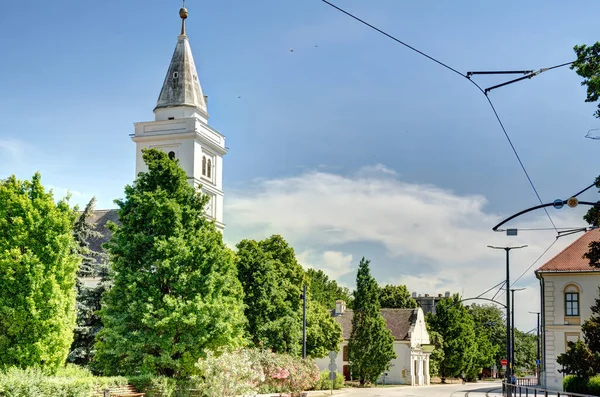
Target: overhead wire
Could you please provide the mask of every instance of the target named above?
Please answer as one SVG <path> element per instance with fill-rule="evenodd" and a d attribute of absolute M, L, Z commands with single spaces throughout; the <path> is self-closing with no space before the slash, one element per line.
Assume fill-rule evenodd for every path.
<path fill-rule="evenodd" d="M 486 98 L 505 136 L 524 173 L 536 196 L 541 204 L 544 204 L 514 145 L 494 105 L 484 89 L 483 89 L 467 75 L 463 73 L 443 62 L 410 45 L 347 11 L 339 7 L 327 0 L 320 0 L 323 2 L 342 13 L 350 17 L 402 45 L 414 51 L 447 69 L 467 79 L 479 89 Z M 533 75 L 536 75 L 542 72 L 570 65 L 577 61 L 572 61 L 550 67 L 541 69 Z M 554 229 L 558 235 L 558 230 L 547 209 L 543 208 Z M 597 56 L 592 56 L 584 59 L 585 60 L 594 58 Z"/>

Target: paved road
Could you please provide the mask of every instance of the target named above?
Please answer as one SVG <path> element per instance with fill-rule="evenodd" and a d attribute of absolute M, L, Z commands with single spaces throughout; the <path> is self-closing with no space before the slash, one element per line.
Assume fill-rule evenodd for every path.
<path fill-rule="evenodd" d="M 501 396 L 501 382 L 482 382 L 477 384 L 469 383 L 465 384 L 435 385 L 424 387 L 409 387 L 405 386 L 395 387 L 359 388 L 351 388 L 335 391 L 333 397 L 497 397 Z M 322 393 L 320 397 L 325 396 Z"/>

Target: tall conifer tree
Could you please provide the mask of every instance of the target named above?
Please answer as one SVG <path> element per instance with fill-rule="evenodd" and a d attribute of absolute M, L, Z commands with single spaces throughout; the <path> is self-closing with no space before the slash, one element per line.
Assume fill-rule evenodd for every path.
<path fill-rule="evenodd" d="M 352 331 L 349 343 L 348 357 L 352 367 L 353 374 L 357 376 L 361 385 L 368 383 L 374 383 L 377 379 L 390 365 L 391 360 L 396 358 L 393 345 L 394 339 L 391 333 L 387 328 L 386 323 L 380 312 L 379 287 L 376 281 L 370 274 L 369 261 L 362 257 L 359 267 L 356 280 L 356 288 L 353 301 L 354 315 L 352 322 Z"/>
<path fill-rule="evenodd" d="M 98 369 L 105 374 L 134 374 L 138 371 L 182 378 L 194 372 L 194 364 L 204 353 L 204 349 L 217 349 L 224 346 L 235 347 L 242 345 L 245 319 L 243 314 L 242 289 L 237 277 L 232 252 L 224 245 L 221 234 L 205 215 L 206 197 L 188 183 L 185 171 L 179 165 L 178 160 L 171 160 L 162 150 L 143 150 L 143 157 L 149 171 L 140 173 L 132 186 L 126 186 L 124 199 L 117 201 L 121 226 L 111 225 L 113 235 L 106 247 L 109 254 L 114 285 L 105 295 L 105 305 L 100 313 L 105 328 L 99 332 L 95 360 Z"/>

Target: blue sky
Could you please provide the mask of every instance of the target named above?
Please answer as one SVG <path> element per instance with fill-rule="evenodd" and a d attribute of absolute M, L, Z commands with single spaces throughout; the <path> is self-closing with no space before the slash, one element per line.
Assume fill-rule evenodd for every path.
<path fill-rule="evenodd" d="M 503 255 L 485 248 L 485 244 L 526 243 L 531 248 L 515 255 L 513 272 L 520 275 L 555 238 L 548 232 L 530 232 L 511 239 L 489 230 L 499 220 L 538 202 L 483 96 L 470 82 L 350 19 L 318 0 L 249 2 L 241 0 L 189 1 L 188 31 L 203 90 L 209 97 L 210 124 L 226 136 L 229 150 L 224 167 L 226 239 L 232 245 L 242 238 L 260 238 L 279 232 L 291 242 L 305 265 L 322 268 L 348 286 L 352 286 L 358 261 L 363 254 L 373 259 L 373 273 L 381 283 L 406 283 L 411 290 L 431 294 L 452 290 L 472 297 L 503 279 Z M 39 169 L 45 182 L 61 194 L 70 188 L 74 202 L 83 203 L 95 194 L 101 208 L 109 208 L 134 176 L 135 147 L 130 138 L 134 122 L 149 121 L 179 32 L 178 1 L 152 0 L 89 2 L 32 0 L 26 4 L 7 0 L 0 5 L 0 107 L 0 177 L 13 174 L 26 179 Z M 597 42 L 598 2 L 579 2 L 576 8 L 555 0 L 537 4 L 479 1 L 445 2 L 372 1 L 344 0 L 335 3 L 459 70 L 536 69 L 574 60 L 573 44 Z M 584 103 L 585 91 L 575 73 L 565 67 L 495 91 L 490 94 L 544 202 L 564 198 L 590 184 L 597 175 L 597 146 L 600 142 L 583 138 L 589 129 L 600 127 L 593 115 L 595 105 Z M 550 212 L 558 226 L 582 225 L 583 208 Z M 522 280 L 529 298 L 522 311 L 537 309 L 539 291 L 531 271 Z M 544 213 L 533 213 L 516 225 L 550 226 Z M 536 316 L 517 315 L 521 328 L 532 328 Z M 476 77 L 484 88 L 504 80 L 494 77 Z M 563 239 L 553 246 L 549 256 L 573 239 Z M 597 193 L 591 190 L 584 198 L 597 200 Z"/>

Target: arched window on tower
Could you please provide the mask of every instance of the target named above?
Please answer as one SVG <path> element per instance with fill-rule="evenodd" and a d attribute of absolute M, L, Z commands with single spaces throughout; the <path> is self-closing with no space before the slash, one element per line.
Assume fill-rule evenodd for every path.
<path fill-rule="evenodd" d="M 207 166 L 207 174 L 206 174 L 208 178 L 211 178 L 212 170 L 212 166 L 211 168 L 212 163 L 210 159 L 208 159 Z"/>
<path fill-rule="evenodd" d="M 202 159 L 202 175 L 205 176 L 206 176 L 207 170 L 207 161 L 206 156 L 203 156 Z"/>

